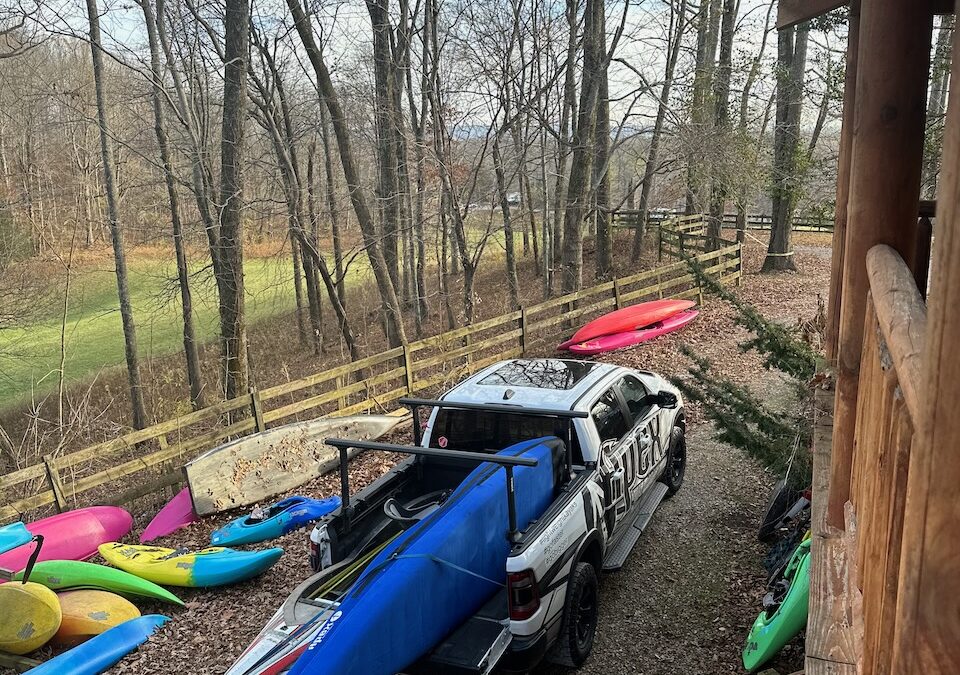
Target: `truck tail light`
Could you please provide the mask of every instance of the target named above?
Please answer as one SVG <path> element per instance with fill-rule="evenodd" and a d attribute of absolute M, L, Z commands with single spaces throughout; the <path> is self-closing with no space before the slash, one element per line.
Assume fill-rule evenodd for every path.
<path fill-rule="evenodd" d="M 520 621 L 528 619 L 536 613 L 540 605 L 540 595 L 535 575 L 532 569 L 519 572 L 512 572 L 507 574 L 509 614 L 511 620 Z"/>

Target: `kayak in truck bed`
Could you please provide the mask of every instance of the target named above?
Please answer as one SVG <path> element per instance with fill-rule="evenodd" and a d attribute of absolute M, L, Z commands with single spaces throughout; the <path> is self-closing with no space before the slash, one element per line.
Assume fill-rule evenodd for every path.
<path fill-rule="evenodd" d="M 369 564 L 332 613 L 320 625 L 307 651 L 295 662 L 290 674 L 391 675 L 413 664 L 469 618 L 503 587 L 506 575 L 505 568 L 510 546 L 507 536 L 509 527 L 505 469 L 492 463 L 479 464 L 447 498 L 394 539 Z M 517 444 L 496 454 L 503 456 L 521 456 L 537 460 L 537 467 L 514 467 L 517 521 L 521 530 L 541 515 L 554 500 L 557 484 L 557 467 L 562 466 L 563 444 L 555 438 L 541 438 Z"/>

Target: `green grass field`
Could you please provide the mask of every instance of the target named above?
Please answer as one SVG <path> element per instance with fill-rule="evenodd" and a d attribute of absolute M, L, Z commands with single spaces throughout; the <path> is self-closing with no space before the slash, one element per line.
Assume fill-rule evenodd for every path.
<path fill-rule="evenodd" d="M 124 363 L 123 337 L 114 270 L 105 264 L 82 269 L 73 279 L 67 316 L 65 374 L 69 383 L 88 380 L 105 368 Z M 171 260 L 134 255 L 129 260 L 129 282 L 138 336 L 139 354 L 145 358 L 173 353 L 182 349 L 182 316 L 175 266 Z M 0 408 L 19 403 L 31 396 L 42 396 L 56 388 L 60 356 L 61 317 L 58 308 L 51 308 L 48 315 L 27 329 L 0 333 Z M 290 258 L 278 257 L 248 259 L 245 264 L 246 307 L 250 324 L 290 311 L 296 307 Z M 201 341 L 213 340 L 218 329 L 215 285 L 210 272 L 201 270 L 194 274 L 192 286 L 197 334 Z M 62 289 L 56 304 L 62 302 Z"/>

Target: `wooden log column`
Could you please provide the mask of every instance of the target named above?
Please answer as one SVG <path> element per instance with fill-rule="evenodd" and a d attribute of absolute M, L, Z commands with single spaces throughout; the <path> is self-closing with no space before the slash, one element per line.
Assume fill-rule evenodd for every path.
<path fill-rule="evenodd" d="M 859 372 L 868 281 L 865 261 L 868 249 L 877 244 L 889 244 L 907 261 L 915 260 L 916 228 L 924 137 L 926 98 L 932 30 L 931 0 L 906 1 L 864 0 L 861 9 L 856 92 L 847 221 L 843 260 L 837 371 L 837 389 L 831 467 L 831 486 L 827 510 L 828 524 L 843 528 L 843 507 L 848 498 L 855 429 Z"/>
<path fill-rule="evenodd" d="M 938 185 L 937 228 L 924 353 L 922 402 L 909 468 L 894 649 L 893 674 L 952 674 L 960 672 L 960 483 L 960 359 L 955 352 L 960 341 L 960 165 L 960 92 L 950 92 L 945 128 L 942 167 Z M 952 78 L 960 78 L 960 48 L 954 35 Z"/>
<path fill-rule="evenodd" d="M 831 277 L 828 301 L 828 314 L 825 349 L 827 359 L 832 363 L 836 359 L 839 331 L 844 248 L 847 222 L 847 204 L 849 196 L 851 160 L 854 125 L 859 37 L 860 7 L 860 0 L 852 0 L 848 12 L 848 40 L 847 44 L 842 123 L 839 149 L 833 246 Z"/>

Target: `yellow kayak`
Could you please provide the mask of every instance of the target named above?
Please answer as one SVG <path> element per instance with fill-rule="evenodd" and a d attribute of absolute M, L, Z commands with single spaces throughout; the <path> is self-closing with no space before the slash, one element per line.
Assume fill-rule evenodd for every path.
<path fill-rule="evenodd" d="M 55 643 L 65 646 L 74 646 L 129 620 L 140 617 L 141 613 L 132 603 L 116 594 L 100 590 L 76 590 L 58 593 L 62 614 L 61 625 L 54 638 Z"/>
<path fill-rule="evenodd" d="M 26 654 L 44 645 L 57 631 L 60 626 L 62 617 L 60 605 L 56 594 L 42 585 L 29 582 L 27 583 L 5 583 L 0 586 L 0 651 L 16 654 Z"/>
<path fill-rule="evenodd" d="M 158 584 L 188 587 L 208 587 L 234 583 L 248 579 L 264 572 L 277 562 L 282 554 L 282 548 L 273 548 L 261 551 L 242 551 L 229 548 L 213 547 L 193 552 L 157 547 L 116 543 L 106 543 L 99 547 L 100 554 L 108 563 L 125 571 Z"/>

